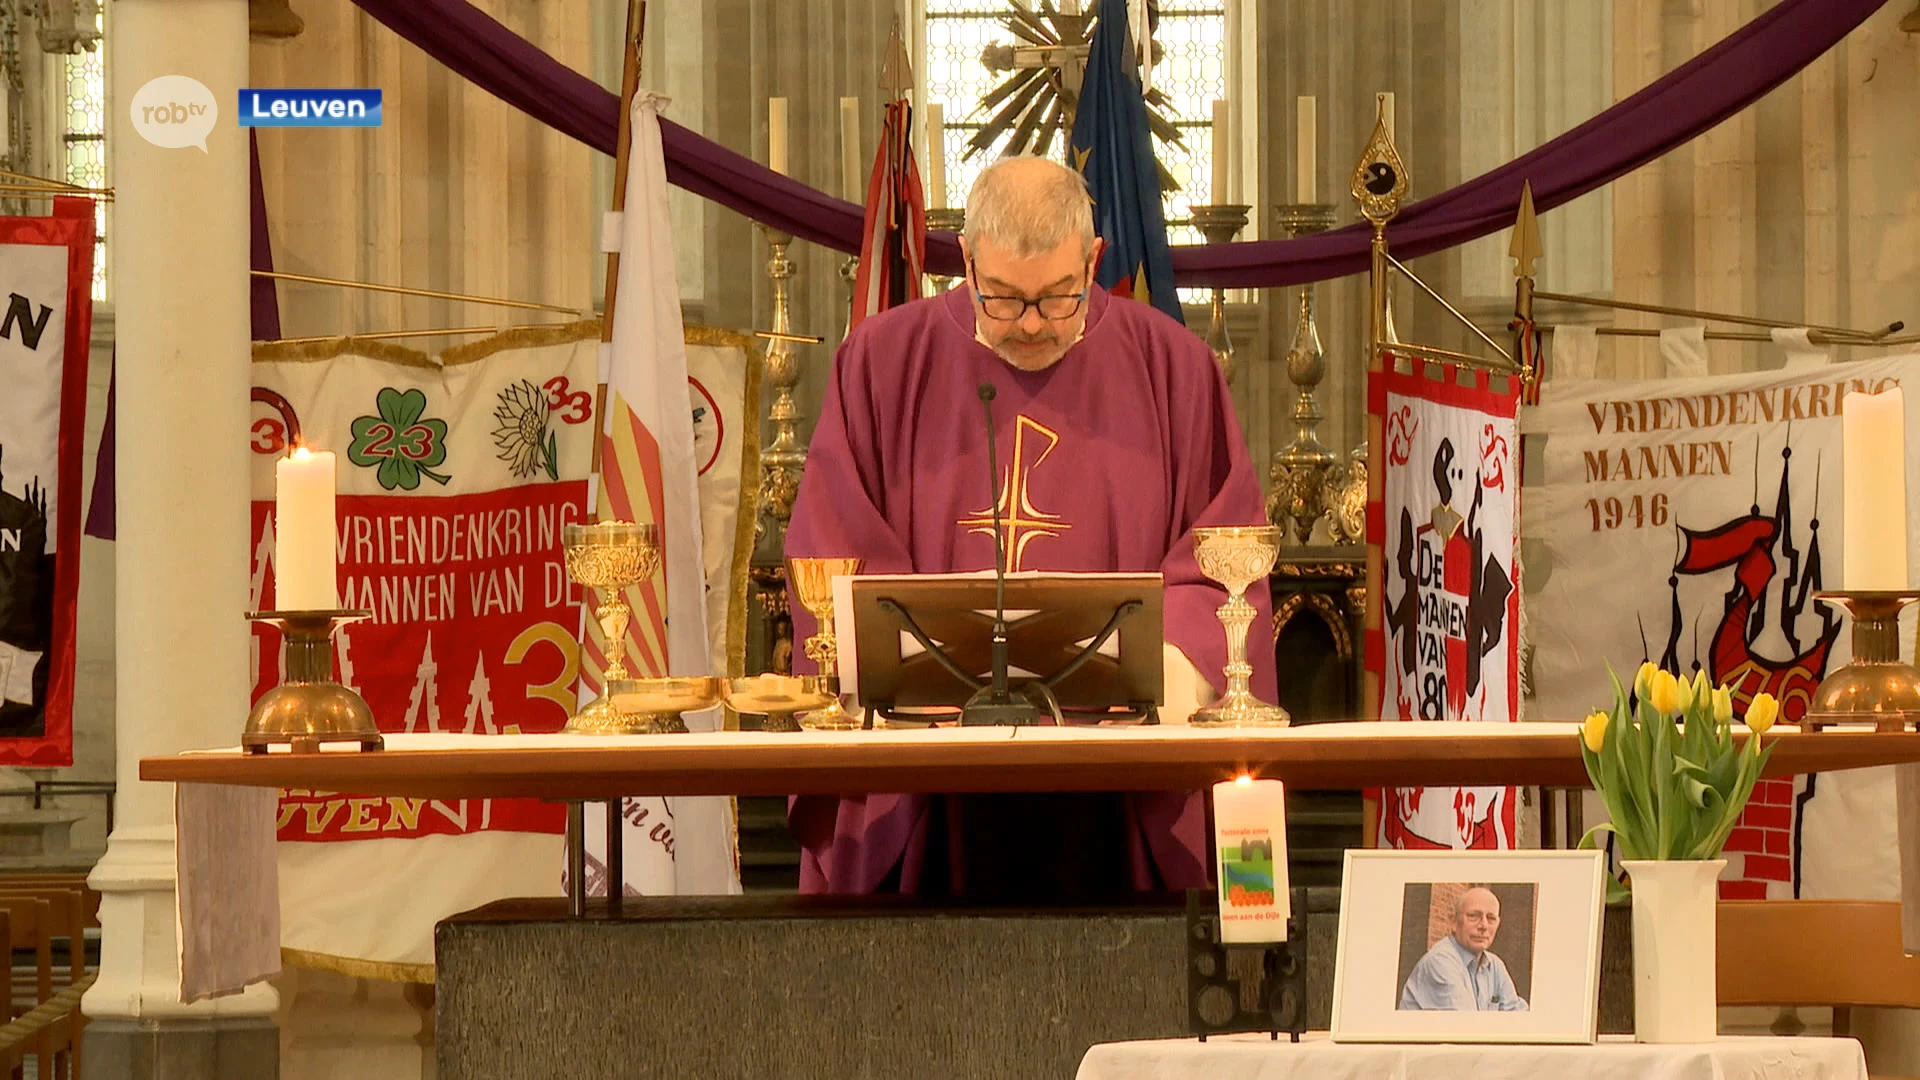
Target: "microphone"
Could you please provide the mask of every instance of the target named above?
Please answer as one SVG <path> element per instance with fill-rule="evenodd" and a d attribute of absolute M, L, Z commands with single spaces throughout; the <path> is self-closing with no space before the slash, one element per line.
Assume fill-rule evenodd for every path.
<path fill-rule="evenodd" d="M 1008 636 L 1005 614 L 1006 547 L 1000 508 L 1001 492 L 995 445 L 992 403 L 997 393 L 992 383 L 982 382 L 977 391 L 983 407 L 988 455 L 989 489 L 995 547 L 995 618 L 992 631 L 990 683 L 974 693 L 963 707 L 961 722 L 963 726 L 1002 725 L 1033 725 L 1037 718 L 1037 710 L 1029 700 L 1014 697 L 1008 690 Z"/>

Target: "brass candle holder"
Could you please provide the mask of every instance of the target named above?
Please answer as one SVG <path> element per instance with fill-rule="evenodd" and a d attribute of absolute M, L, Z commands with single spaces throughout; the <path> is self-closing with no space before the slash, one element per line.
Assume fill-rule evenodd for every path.
<path fill-rule="evenodd" d="M 625 599 L 625 590 L 652 578 L 661 558 L 661 544 L 657 525 L 615 521 L 567 524 L 563 529 L 562 540 L 568 574 L 574 582 L 603 594 L 595 615 L 603 633 L 606 661 L 602 693 L 572 716 L 563 730 L 575 734 L 628 734 L 646 730 L 631 713 L 624 715 L 613 700 L 616 685 L 630 681 L 624 661 L 625 637 L 631 618 L 631 608 Z"/>
<path fill-rule="evenodd" d="M 1901 610 L 1920 598 L 1920 590 L 1836 590 L 1815 592 L 1815 599 L 1846 608 L 1853 622 L 1851 662 L 1823 678 L 1800 722 L 1803 729 L 1850 723 L 1873 723 L 1878 731 L 1901 731 L 1920 720 L 1920 671 L 1901 660 L 1898 621 Z"/>
<path fill-rule="evenodd" d="M 1316 429 L 1325 417 L 1314 393 L 1326 372 L 1326 363 L 1315 317 L 1316 285 L 1308 282 L 1300 287 L 1294 332 L 1286 358 L 1286 374 L 1298 391 L 1291 415 L 1295 430 L 1293 441 L 1273 454 L 1269 471 L 1271 485 L 1267 503 L 1267 517 L 1299 546 L 1307 546 L 1318 524 L 1340 500 L 1346 476 L 1337 454 L 1319 440 Z M 1276 221 L 1293 239 L 1325 231 L 1335 223 L 1335 208 L 1329 204 L 1289 204 L 1276 207 Z M 1343 536 L 1330 520 L 1328 530 L 1337 544 Z"/>
<path fill-rule="evenodd" d="M 823 687 L 832 696 L 826 707 L 800 715 L 799 724 L 808 729 L 845 730 L 859 727 L 859 719 L 844 708 L 840 693 L 837 647 L 834 625 L 835 603 L 832 588 L 833 578 L 858 574 L 864 561 L 857 558 L 793 558 L 789 562 L 794 591 L 801 603 L 816 619 L 816 631 L 805 644 L 806 655 L 818 664 Z"/>
<path fill-rule="evenodd" d="M 281 684 L 264 694 L 252 708 L 241 742 L 246 753 L 266 753 L 273 744 L 289 744 L 295 753 L 316 753 L 327 742 L 356 742 L 363 751 L 384 749 L 384 740 L 364 699 L 357 692 L 333 680 L 333 634 L 342 626 L 372 617 L 369 610 L 332 609 L 292 611 L 261 611 L 247 614 L 250 620 L 275 626 L 283 632 L 283 676 Z"/>
<path fill-rule="evenodd" d="M 1192 222 L 1202 233 L 1209 244 L 1232 243 L 1247 223 L 1250 206 L 1237 204 L 1196 205 L 1190 208 Z M 1231 383 L 1236 372 L 1234 347 L 1227 328 L 1224 304 L 1224 288 L 1214 287 L 1211 293 L 1209 325 L 1204 338 L 1226 382 Z"/>
<path fill-rule="evenodd" d="M 786 251 L 793 240 L 792 234 L 762 225 L 762 230 L 772 251 L 765 270 L 772 284 L 772 322 L 762 362 L 763 387 L 772 391 L 767 420 L 773 435 L 761 451 L 758 503 L 765 516 L 756 524 L 770 550 L 778 551 L 789 523 L 807 451 L 798 434 L 799 408 L 793 390 L 801 375 L 793 330 L 789 281 L 798 269 Z"/>
<path fill-rule="evenodd" d="M 945 231 L 960 234 L 964 233 L 966 217 L 965 209 L 948 207 L 929 209 L 926 213 L 927 228 L 931 231 Z M 936 294 L 948 291 L 958 279 L 951 275 L 929 275 Z"/>

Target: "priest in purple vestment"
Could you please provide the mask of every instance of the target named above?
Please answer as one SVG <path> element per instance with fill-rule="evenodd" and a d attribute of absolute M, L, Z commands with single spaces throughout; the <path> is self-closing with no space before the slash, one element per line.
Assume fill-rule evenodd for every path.
<path fill-rule="evenodd" d="M 1080 174 L 1043 158 L 1002 159 L 980 173 L 967 202 L 965 286 L 867 318 L 839 349 L 787 535 L 786 556 L 861 557 L 869 573 L 980 571 L 996 562 L 979 384 L 992 383 L 1008 571 L 1159 571 L 1164 579 L 1165 723 L 1178 723 L 1224 688 L 1225 634 L 1215 612 L 1228 598 L 1195 564 L 1191 531 L 1195 526 L 1264 524 L 1263 496 L 1223 381 L 1202 339 L 1147 304 L 1113 297 L 1092 282 L 1101 251 Z M 1203 794 L 1183 792 L 1043 795 L 799 797 L 789 817 L 803 849 L 801 891 L 1039 898 L 1054 886 L 1077 895 L 1207 886 L 1210 861 Z M 1255 692 L 1271 702 L 1275 691 L 1269 594 L 1258 584 L 1248 594 L 1258 610 L 1248 644 Z M 813 633 L 812 618 L 794 603 L 795 640 Z"/>

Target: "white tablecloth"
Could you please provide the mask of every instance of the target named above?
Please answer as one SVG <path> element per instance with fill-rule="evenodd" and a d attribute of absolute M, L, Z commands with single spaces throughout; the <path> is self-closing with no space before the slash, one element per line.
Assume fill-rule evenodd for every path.
<path fill-rule="evenodd" d="M 1642 1045 L 1623 1037 L 1605 1036 L 1594 1046 L 1393 1044 L 1335 1044 L 1319 1033 L 1303 1037 L 1302 1043 L 1271 1042 L 1266 1034 L 1211 1037 L 1204 1045 L 1195 1039 L 1128 1042 L 1094 1045 L 1082 1061 L 1076 1080 L 1533 1080 L 1866 1080 L 1868 1074 L 1860 1044 L 1852 1039 L 1804 1037 L 1724 1037 L 1710 1044 Z"/>

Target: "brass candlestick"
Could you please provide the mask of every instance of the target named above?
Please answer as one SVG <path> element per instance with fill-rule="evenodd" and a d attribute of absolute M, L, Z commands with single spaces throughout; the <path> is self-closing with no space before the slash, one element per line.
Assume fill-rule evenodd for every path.
<path fill-rule="evenodd" d="M 1191 206 L 1191 221 L 1201 231 L 1209 244 L 1232 243 L 1247 223 L 1250 206 L 1235 204 Z M 1211 350 L 1225 380 L 1231 384 L 1236 372 L 1234 347 L 1227 328 L 1224 304 L 1224 288 L 1214 287 L 1211 294 L 1209 324 L 1204 339 Z"/>
<path fill-rule="evenodd" d="M 946 231 L 958 234 L 964 233 L 966 216 L 964 208 L 937 208 L 926 211 L 927 228 L 931 231 Z M 958 278 L 946 275 L 928 275 L 936 293 L 942 293 L 951 289 Z"/>
<path fill-rule="evenodd" d="M 790 560 L 790 578 L 799 601 L 816 619 L 816 631 L 805 644 L 806 655 L 818 664 L 824 687 L 832 696 L 827 707 L 799 716 L 800 725 L 810 729 L 843 730 L 859 727 L 858 718 L 844 708 L 839 688 L 837 643 L 834 625 L 835 603 L 832 588 L 833 579 L 859 573 L 863 560 L 855 558 L 796 558 Z"/>
<path fill-rule="evenodd" d="M 561 533 L 568 574 L 574 582 L 604 594 L 596 613 L 604 641 L 606 661 L 601 694 L 571 717 L 563 731 L 578 734 L 630 734 L 644 729 L 632 715 L 623 715 L 614 700 L 616 688 L 624 685 L 630 676 L 624 662 L 624 640 L 631 618 L 631 608 L 625 600 L 624 590 L 652 578 L 662 555 L 657 525 L 603 520 L 592 524 L 567 524 Z"/>
<path fill-rule="evenodd" d="M 1800 722 L 1802 727 L 1815 729 L 1832 724 L 1870 722 L 1880 731 L 1904 731 L 1909 723 L 1920 722 L 1920 671 L 1901 660 L 1897 618 L 1904 608 L 1920 598 L 1920 590 L 1837 590 L 1816 592 L 1815 599 L 1846 608 L 1853 621 L 1851 662 L 1822 680 Z"/>
<path fill-rule="evenodd" d="M 1247 658 L 1247 637 L 1256 609 L 1245 598 L 1246 589 L 1255 581 L 1264 581 L 1273 568 L 1278 554 L 1279 529 L 1269 526 L 1196 527 L 1193 531 L 1196 559 L 1202 574 L 1226 587 L 1231 599 L 1217 610 L 1228 644 L 1227 691 L 1218 701 L 1193 713 L 1190 723 L 1197 726 L 1284 726 L 1290 722 L 1286 709 L 1259 700 L 1250 689 L 1252 667 Z"/>
<path fill-rule="evenodd" d="M 763 360 L 763 384 L 774 392 L 767 416 L 774 435 L 761 452 L 759 502 L 765 516 L 757 524 L 771 550 L 778 551 L 783 541 L 807 454 L 797 432 L 800 415 L 793 391 L 799 377 L 799 360 L 795 348 L 788 281 L 796 271 L 795 263 L 786 255 L 792 234 L 761 226 L 773 253 L 765 269 L 773 284 L 772 323 Z"/>
<path fill-rule="evenodd" d="M 1315 430 L 1325 417 L 1314 394 L 1327 369 L 1315 318 L 1315 283 L 1307 283 L 1300 288 L 1294 333 L 1286 359 L 1287 375 L 1298 391 L 1292 412 L 1295 434 L 1291 443 L 1274 454 L 1269 469 L 1271 487 L 1267 502 L 1267 518 L 1282 530 L 1282 540 L 1290 530 L 1295 544 L 1307 546 L 1316 527 L 1339 500 L 1344 475 L 1337 455 L 1320 441 Z M 1325 231 L 1333 225 L 1335 209 L 1331 204 L 1292 204 L 1276 207 L 1277 222 L 1294 238 Z M 1330 519 L 1328 529 L 1340 543 L 1340 532 Z"/>
<path fill-rule="evenodd" d="M 368 610 L 327 609 L 298 611 L 264 611 L 248 613 L 249 620 L 271 624 L 283 632 L 283 682 L 263 695 L 252 709 L 240 743 L 246 753 L 266 753 L 273 743 L 289 744 L 295 753 L 317 753 L 324 742 L 357 742 L 363 751 L 384 749 L 384 740 L 364 699 L 357 692 L 334 681 L 332 635 L 342 626 L 372 617 Z"/>

